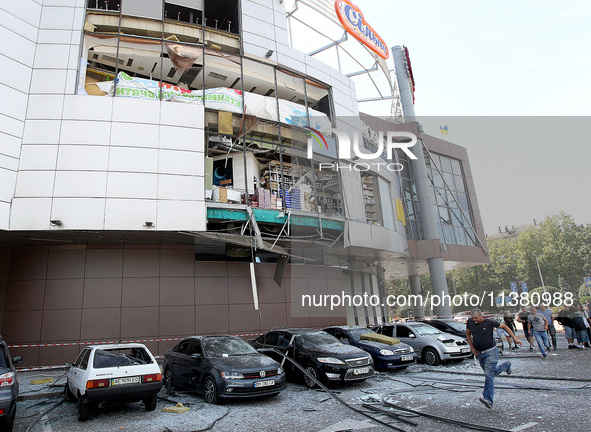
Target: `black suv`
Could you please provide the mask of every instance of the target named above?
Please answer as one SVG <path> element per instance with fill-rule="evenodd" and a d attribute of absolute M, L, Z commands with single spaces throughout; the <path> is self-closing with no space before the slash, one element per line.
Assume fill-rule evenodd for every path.
<path fill-rule="evenodd" d="M 22 361 L 22 357 L 18 356 L 11 359 L 8 347 L 0 335 L 0 432 L 9 432 L 13 430 L 13 425 L 16 412 L 16 406 L 19 388 L 15 369 L 12 363 L 18 363 Z"/>
<path fill-rule="evenodd" d="M 252 344 L 256 349 L 267 348 L 274 348 L 291 358 L 306 370 L 308 374 L 323 382 L 361 381 L 374 375 L 373 361 L 370 355 L 358 348 L 344 344 L 333 336 L 323 331 L 311 329 L 281 329 L 268 332 L 254 340 Z M 297 377 L 303 375 L 290 361 L 285 361 L 284 366 L 285 371 L 288 376 Z M 264 351 L 271 357 L 280 362 L 285 360 L 278 353 Z M 316 386 L 313 380 L 304 375 L 305 384 L 311 388 Z"/>

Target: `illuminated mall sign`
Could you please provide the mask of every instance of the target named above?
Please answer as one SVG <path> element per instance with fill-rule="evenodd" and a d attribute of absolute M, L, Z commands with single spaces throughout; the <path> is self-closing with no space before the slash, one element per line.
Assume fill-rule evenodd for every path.
<path fill-rule="evenodd" d="M 348 0 L 335 0 L 335 8 L 339 20 L 348 33 L 349 33 L 383 59 L 389 59 L 389 51 L 385 42 L 369 24 L 364 20 L 363 15 L 359 9 Z"/>

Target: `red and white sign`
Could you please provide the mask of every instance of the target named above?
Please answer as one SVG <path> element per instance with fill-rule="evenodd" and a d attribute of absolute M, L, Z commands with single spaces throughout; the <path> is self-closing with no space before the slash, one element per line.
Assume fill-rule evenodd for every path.
<path fill-rule="evenodd" d="M 384 59 L 389 59 L 389 50 L 385 42 L 369 24 L 364 20 L 363 15 L 357 6 L 353 5 L 349 0 L 335 0 L 335 8 L 338 19 L 349 34 L 350 34 L 372 50 L 377 55 Z"/>

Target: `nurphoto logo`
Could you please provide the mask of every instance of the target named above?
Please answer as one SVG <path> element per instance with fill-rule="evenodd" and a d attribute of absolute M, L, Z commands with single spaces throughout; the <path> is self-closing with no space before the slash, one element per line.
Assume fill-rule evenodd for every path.
<path fill-rule="evenodd" d="M 417 142 L 417 136 L 410 132 L 400 131 L 372 132 L 371 138 L 364 140 L 360 132 L 356 132 L 352 139 L 348 132 L 334 128 L 329 128 L 322 131 L 326 134 L 336 134 L 336 140 L 330 140 L 337 146 L 336 154 L 339 161 L 332 163 L 319 163 L 319 170 L 331 170 L 368 171 L 372 169 L 378 171 L 383 169 L 397 173 L 403 169 L 403 165 L 395 161 L 393 150 L 398 149 L 405 153 L 408 158 L 414 160 L 418 158 L 410 150 Z M 307 154 L 307 159 L 313 159 L 315 146 L 323 150 L 329 150 L 329 145 L 323 134 L 316 129 L 308 127 Z M 354 163 L 344 161 L 357 159 L 367 161 Z M 366 140 L 371 142 L 371 151 L 367 153 L 369 149 Z M 387 162 L 374 162 L 380 158 L 385 159 Z M 361 147 L 366 150 L 362 152 Z"/>

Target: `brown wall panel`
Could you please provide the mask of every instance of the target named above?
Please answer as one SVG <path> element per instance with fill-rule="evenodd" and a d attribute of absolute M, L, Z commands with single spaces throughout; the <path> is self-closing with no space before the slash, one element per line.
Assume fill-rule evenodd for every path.
<path fill-rule="evenodd" d="M 195 305 L 195 299 L 194 278 L 171 277 L 169 278 L 160 278 L 160 306 L 168 306 Z"/>
<path fill-rule="evenodd" d="M 155 306 L 159 306 L 160 296 L 160 279 L 156 277 L 136 278 L 129 277 L 131 278 L 123 278 L 122 287 L 122 307 Z"/>
<path fill-rule="evenodd" d="M 229 317 L 229 310 L 228 305 L 197 305 L 195 308 L 195 334 L 199 335 L 202 334 L 226 334 L 230 332 Z"/>
<path fill-rule="evenodd" d="M 92 308 L 102 308 L 121 307 L 121 302 L 122 278 L 103 278 L 99 279 L 85 279 L 84 290 L 83 307 L 87 309 Z"/>
<path fill-rule="evenodd" d="M 285 303 L 286 299 L 285 288 L 277 285 L 273 279 L 269 278 L 257 278 L 257 288 L 259 299 L 260 304 L 271 303 Z"/>
<path fill-rule="evenodd" d="M 195 273 L 195 256 L 193 250 L 170 250 L 162 249 L 160 257 L 160 277 L 193 277 Z"/>
<path fill-rule="evenodd" d="M 245 263 L 195 262 L 192 247 L 137 246 L 124 248 L 117 246 L 87 249 L 83 246 L 16 248 L 9 254 L 3 252 L 2 257 L 10 256 L 10 264 L 4 263 L 4 278 L 0 277 L 0 298 L 6 292 L 6 307 L 0 307 L 0 323 L 3 335 L 9 344 L 74 343 L 106 341 L 179 338 L 197 334 L 234 334 L 257 333 L 276 327 L 320 327 L 345 323 L 344 312 L 317 308 L 301 307 L 301 295 L 310 293 L 323 294 L 342 288 L 342 274 L 340 269 L 320 269 L 308 266 L 288 266 L 282 287 L 272 280 L 276 264 L 256 264 L 260 311 L 254 311 L 249 265 Z M 74 361 L 82 345 L 48 347 L 14 348 L 27 359 L 23 366 L 63 364 Z M 161 355 L 177 341 L 150 342 L 150 348 L 155 355 Z"/>
<path fill-rule="evenodd" d="M 45 343 L 54 342 L 63 342 L 78 341 L 80 338 L 81 316 L 81 309 L 70 309 L 68 310 L 47 310 L 43 313 L 41 337 L 41 341 Z"/>
<path fill-rule="evenodd" d="M 308 279 L 326 279 L 327 277 L 326 269 L 324 267 L 318 266 L 307 266 L 307 270 L 306 271 Z"/>
<path fill-rule="evenodd" d="M 27 310 L 42 310 L 43 306 L 45 289 L 45 280 L 23 280 L 19 281 L 10 281 L 6 297 L 6 311 Z"/>
<path fill-rule="evenodd" d="M 160 249 L 125 249 L 123 257 L 123 277 L 159 277 L 160 273 Z"/>
<path fill-rule="evenodd" d="M 181 337 L 194 334 L 195 328 L 195 308 L 193 304 L 189 306 L 160 306 L 160 312 L 159 333 L 160 337 L 172 337 L 181 336 Z"/>
<path fill-rule="evenodd" d="M 85 278 L 107 278 L 114 277 L 121 278 L 123 273 L 123 249 L 92 249 L 87 251 L 86 255 L 85 274 Z"/>
<path fill-rule="evenodd" d="M 44 247 L 40 249 L 15 248 L 11 257 L 10 274 L 10 280 L 20 280 L 45 279 L 47 275 L 47 265 L 49 249 Z"/>
<path fill-rule="evenodd" d="M 230 304 L 229 309 L 230 333 L 258 332 L 260 329 L 259 316 L 259 312 L 255 310 L 253 305 L 251 304 L 246 305 Z"/>
<path fill-rule="evenodd" d="M 228 278 L 229 300 L 230 304 L 253 304 L 252 287 L 250 278 Z"/>
<path fill-rule="evenodd" d="M 45 285 L 44 310 L 67 309 L 78 309 L 82 308 L 82 303 L 84 287 L 84 279 L 55 279 L 51 280 L 47 280 Z"/>
<path fill-rule="evenodd" d="M 40 342 L 42 317 L 43 313 L 42 311 L 6 311 L 4 317 L 3 339 L 8 342 L 9 345 L 18 343 L 19 344 L 36 344 Z"/>
<path fill-rule="evenodd" d="M 196 277 L 220 277 L 224 278 L 230 275 L 228 268 L 234 265 L 229 266 L 224 262 L 194 262 L 194 269 Z M 243 269 L 237 268 L 231 272 L 240 274 L 243 273 Z M 239 276 L 241 277 L 249 277 L 249 273 L 247 269 L 247 273 Z"/>
<path fill-rule="evenodd" d="M 63 365 L 67 363 L 74 363 L 84 346 L 82 345 L 76 345 L 74 346 L 62 346 L 44 347 L 40 347 L 38 353 L 38 364 L 48 366 L 54 366 Z M 19 366 L 23 365 L 26 359 L 24 357 L 23 364 L 17 365 Z M 29 354 L 28 350 L 25 355 Z"/>
<path fill-rule="evenodd" d="M 229 301 L 228 278 L 199 277 L 195 277 L 195 305 L 227 305 Z"/>
<path fill-rule="evenodd" d="M 134 340 L 144 338 L 154 338 L 158 337 L 159 325 L 159 307 L 135 307 L 133 308 L 123 308 L 121 311 L 121 338 L 125 340 Z"/>
<path fill-rule="evenodd" d="M 121 308 L 104 308 L 102 309 L 83 309 L 82 315 L 81 332 L 81 339 L 84 341 L 96 341 L 107 340 L 116 341 L 120 339 L 120 320 Z"/>
<path fill-rule="evenodd" d="M 83 278 L 84 278 L 85 268 L 86 249 L 83 247 L 62 248 L 52 247 L 49 252 L 47 271 L 47 279 Z"/>
<path fill-rule="evenodd" d="M 260 309 L 260 323 L 261 331 L 267 331 L 273 328 L 278 327 L 287 327 L 288 323 L 287 321 L 288 309 L 288 305 L 283 302 L 278 303 L 261 304 Z"/>

